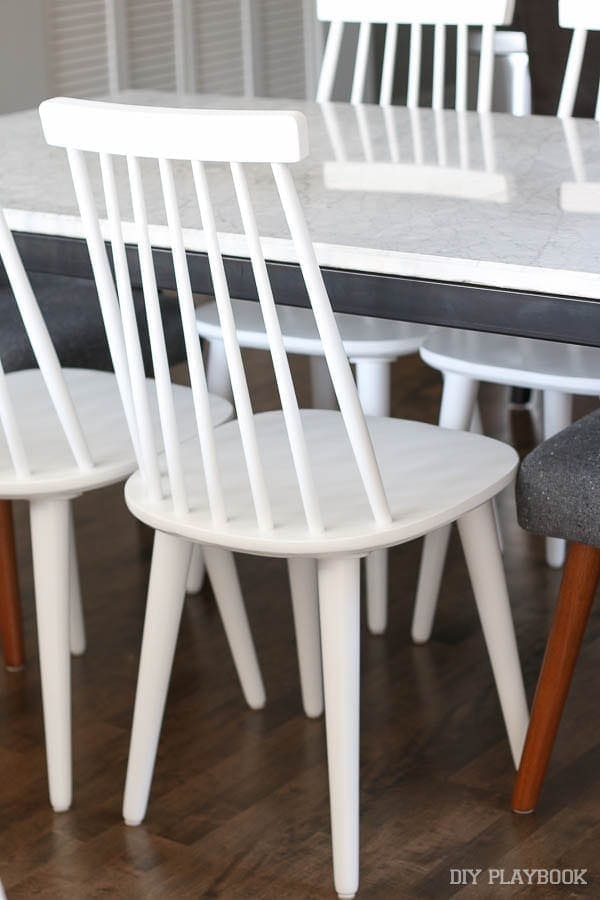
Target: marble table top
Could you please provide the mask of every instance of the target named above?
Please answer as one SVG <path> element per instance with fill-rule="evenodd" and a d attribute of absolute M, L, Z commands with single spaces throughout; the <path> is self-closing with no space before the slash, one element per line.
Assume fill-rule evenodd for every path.
<path fill-rule="evenodd" d="M 123 102 L 157 105 L 301 109 L 309 119 L 310 156 L 292 169 L 321 265 L 351 270 L 600 299 L 600 129 L 594 121 L 468 113 L 334 104 L 129 91 L 114 98 Z M 9 223 L 15 230 L 80 237 L 82 233 L 64 151 L 45 146 L 36 110 L 0 116 L 0 202 L 6 208 Z M 295 260 L 268 166 L 248 166 L 248 174 L 267 257 L 279 261 Z M 226 166 L 210 165 L 209 172 L 223 252 L 239 256 L 247 255 L 229 173 Z M 177 165 L 186 246 L 191 250 L 205 249 L 188 166 Z M 168 245 L 156 165 L 144 163 L 149 193 L 149 213 L 154 244 Z M 98 171 L 92 170 L 94 185 L 100 198 Z M 127 220 L 132 214 L 124 203 L 122 213 Z M 125 186 L 124 166 L 117 171 Z"/>

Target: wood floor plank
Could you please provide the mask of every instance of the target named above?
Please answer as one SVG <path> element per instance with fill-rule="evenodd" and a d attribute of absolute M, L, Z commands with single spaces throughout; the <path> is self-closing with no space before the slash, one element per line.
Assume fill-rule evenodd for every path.
<path fill-rule="evenodd" d="M 73 661 L 75 800 L 71 811 L 56 817 L 50 810 L 47 798 L 27 516 L 23 504 L 16 504 L 15 514 L 28 667 L 16 675 L 0 672 L 0 871 L 9 899 L 32 898 L 224 898 L 228 900 L 319 900 L 333 897 L 323 721 L 307 721 L 302 713 L 286 569 L 283 561 L 238 557 L 239 569 L 266 685 L 267 707 L 255 713 L 245 707 L 210 590 L 186 600 L 147 820 L 136 830 L 121 824 L 120 813 L 152 538 L 130 518 L 118 486 L 77 500 L 76 519 L 88 637 L 86 657 Z M 433 640 L 424 648 L 411 645 L 409 628 L 420 550 L 419 541 L 394 550 L 390 557 L 390 627 L 385 637 L 369 637 L 363 624 L 361 754 L 361 899 L 527 896 L 527 889 L 462 888 L 450 884 L 451 867 L 587 866 L 594 885 L 580 896 L 600 896 L 599 825 L 600 710 L 596 702 L 600 648 L 600 614 L 594 610 L 539 810 L 534 817 L 515 817 L 509 810 L 514 771 L 460 546 L 453 538 Z M 521 533 L 514 520 L 514 500 L 507 494 L 501 498 L 506 568 L 528 690 L 535 684 L 560 579 L 544 564 L 542 540 Z M 394 413 L 435 421 L 440 393 L 439 376 L 412 358 L 394 366 Z M 515 441 L 523 453 L 531 446 L 535 428 L 528 412 L 507 413 L 505 389 L 483 388 L 484 423 L 491 434 Z M 264 370 L 262 353 L 248 353 L 256 409 L 268 409 L 277 404 L 271 375 Z M 292 370 L 304 403 L 308 403 L 306 360 L 296 359 Z M 528 894 L 539 898 L 565 896 L 565 889 L 537 888 Z"/>

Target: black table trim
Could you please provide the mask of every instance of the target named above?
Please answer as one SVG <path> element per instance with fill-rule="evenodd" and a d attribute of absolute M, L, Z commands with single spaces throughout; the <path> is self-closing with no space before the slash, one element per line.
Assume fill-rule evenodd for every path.
<path fill-rule="evenodd" d="M 323 268 L 323 275 L 334 309 L 339 312 L 367 315 L 414 322 L 582 344 L 600 347 L 600 304 L 598 300 L 523 291 L 517 291 L 392 275 Z M 16 231 L 15 238 L 27 270 L 89 278 L 93 275 L 84 239 Z M 268 267 L 276 299 L 292 306 L 308 306 L 308 300 L 299 268 L 297 264 L 268 261 Z M 258 299 L 249 259 L 227 256 L 224 261 L 231 294 L 241 299 Z M 189 251 L 188 260 L 192 287 L 195 292 L 208 294 L 212 292 L 206 253 Z M 175 290 L 175 278 L 170 250 L 156 247 L 153 251 L 159 289 Z M 136 249 L 130 245 L 127 249 L 133 283 L 139 283 L 139 269 Z"/>

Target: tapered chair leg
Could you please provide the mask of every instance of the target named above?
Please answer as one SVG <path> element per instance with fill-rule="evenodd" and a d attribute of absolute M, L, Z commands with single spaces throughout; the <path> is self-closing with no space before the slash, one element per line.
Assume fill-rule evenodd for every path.
<path fill-rule="evenodd" d="M 313 718 L 322 715 L 324 706 L 321 657 L 318 596 L 317 563 L 313 558 L 288 558 L 288 565 L 299 667 L 303 706 L 306 715 Z"/>
<path fill-rule="evenodd" d="M 240 586 L 233 553 L 216 547 L 204 546 L 203 550 L 207 571 L 229 644 L 234 663 L 246 702 L 253 709 L 261 709 L 265 704 L 266 698 L 265 691 Z"/>
<path fill-rule="evenodd" d="M 570 425 L 572 421 L 572 408 L 573 400 L 572 395 L 552 390 L 545 390 L 543 396 L 543 439 L 546 440 Z M 558 538 L 547 537 L 545 541 L 546 557 L 547 564 L 553 568 L 561 568 L 564 564 L 566 552 L 566 542 Z"/>
<path fill-rule="evenodd" d="M 491 501 L 462 516 L 457 522 L 479 615 L 507 731 L 514 765 L 518 767 L 528 723 L 528 710 L 505 577 Z"/>
<path fill-rule="evenodd" d="M 30 519 L 41 681 L 50 801 L 55 812 L 67 810 L 72 801 L 71 700 L 70 671 L 70 616 L 69 501 L 64 499 L 41 499 L 30 502 Z"/>
<path fill-rule="evenodd" d="M 181 617 L 192 545 L 179 537 L 157 531 L 155 535 L 133 721 L 124 798 L 123 815 L 127 825 L 139 825 L 145 816 Z"/>
<path fill-rule="evenodd" d="M 530 723 L 512 798 L 512 807 L 517 813 L 528 813 L 533 811 L 537 803 L 559 726 L 600 575 L 600 548 L 575 543 L 569 546 L 557 605 L 534 698 Z"/>
<path fill-rule="evenodd" d="M 69 591 L 70 601 L 70 650 L 73 655 L 79 656 L 84 654 L 86 647 L 86 639 L 79 572 L 72 503 L 69 503 L 69 535 L 70 587 Z"/>
<path fill-rule="evenodd" d="M 233 402 L 233 396 L 224 346 L 224 342 L 220 340 L 211 340 L 209 343 L 207 369 L 207 384 L 209 392 L 215 395 Z"/>
<path fill-rule="evenodd" d="M 414 643 L 421 644 L 428 642 L 431 636 L 447 551 L 451 533 L 451 526 L 444 526 L 426 535 L 423 542 L 416 596 L 411 629 L 411 636 Z"/>
<path fill-rule="evenodd" d="M 22 628 L 16 554 L 12 513 L 12 503 L 7 500 L 0 500 L 0 631 L 5 667 L 11 671 L 19 671 L 25 664 L 24 644 Z"/>
<path fill-rule="evenodd" d="M 324 686 L 334 877 L 335 887 L 339 897 L 351 898 L 357 893 L 359 877 L 359 684 L 360 662 L 360 568 L 358 559 L 335 559 L 320 560 L 318 564 L 319 599 Z"/>
<path fill-rule="evenodd" d="M 194 545 L 192 552 L 186 587 L 186 592 L 190 594 L 195 594 L 200 592 L 203 586 L 205 578 L 205 566 L 201 545 Z"/>
<path fill-rule="evenodd" d="M 330 374 L 326 361 L 323 356 L 309 356 L 309 367 L 311 390 L 311 395 L 313 408 L 320 409 L 329 409 L 333 410 L 337 409 L 337 400 Z"/>
<path fill-rule="evenodd" d="M 484 434 L 483 427 L 480 405 L 476 402 L 470 424 L 470 429 L 471 433 L 482 435 Z M 494 515 L 501 552 L 504 552 L 504 544 L 501 523 L 499 515 L 497 502 L 498 498 L 496 496 L 493 501 L 493 505 Z"/>
<path fill-rule="evenodd" d="M 389 417 L 391 410 L 391 373 L 392 359 L 379 359 L 359 358 L 354 360 L 357 388 L 362 407 L 367 416 Z M 376 550 L 367 556 L 365 561 L 367 597 L 367 627 L 372 634 L 383 634 L 387 628 L 388 610 L 388 550 Z"/>
<path fill-rule="evenodd" d="M 430 639 L 451 530 L 451 526 L 446 526 L 427 535 L 424 539 L 411 632 L 413 641 L 417 643 L 425 643 Z M 444 384 L 439 421 L 441 427 L 468 431 L 475 412 L 479 383 L 465 376 L 453 373 L 444 373 Z"/>
<path fill-rule="evenodd" d="M 368 555 L 365 560 L 366 578 L 366 592 L 367 626 L 370 633 L 376 635 L 384 634 L 387 628 L 388 616 L 388 550 L 375 550 Z"/>

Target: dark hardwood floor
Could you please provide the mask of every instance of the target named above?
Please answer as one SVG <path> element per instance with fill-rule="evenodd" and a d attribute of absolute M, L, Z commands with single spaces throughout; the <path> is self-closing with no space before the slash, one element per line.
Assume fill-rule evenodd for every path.
<path fill-rule="evenodd" d="M 17 504 L 17 535 L 29 665 L 23 673 L 0 673 L 0 874 L 9 898 L 92 898 L 326 898 L 333 897 L 323 721 L 308 721 L 302 715 L 286 571 L 281 561 L 242 557 L 238 562 L 269 697 L 264 712 L 250 712 L 244 705 L 210 591 L 187 599 L 146 824 L 134 830 L 122 825 L 120 811 L 151 541 L 126 511 L 120 486 L 77 500 L 76 519 L 88 633 L 88 652 L 72 665 L 75 793 L 73 811 L 54 816 L 47 798 L 26 508 Z M 361 898 L 392 898 L 600 896 L 600 704 L 600 615 L 594 611 L 538 813 L 520 818 L 509 812 L 513 773 L 498 704 L 460 548 L 454 539 L 432 642 L 423 648 L 411 645 L 409 627 L 420 547 L 412 543 L 391 553 L 390 626 L 385 638 L 364 634 L 362 683 Z M 518 531 L 512 497 L 504 496 L 500 504 L 506 544 L 505 560 L 528 691 L 533 691 L 560 577 L 544 565 L 542 541 Z M 589 888 L 451 886 L 450 868 L 588 868 Z M 396 364 L 394 382 L 394 413 L 436 421 L 440 390 L 438 375 L 411 358 Z M 506 412 L 505 391 L 487 386 L 481 395 L 487 433 L 515 440 L 523 452 L 533 443 L 533 423 L 529 412 Z M 272 385 L 261 354 L 249 354 L 258 409 L 273 405 Z M 296 374 L 305 383 L 305 362 L 297 360 Z"/>

